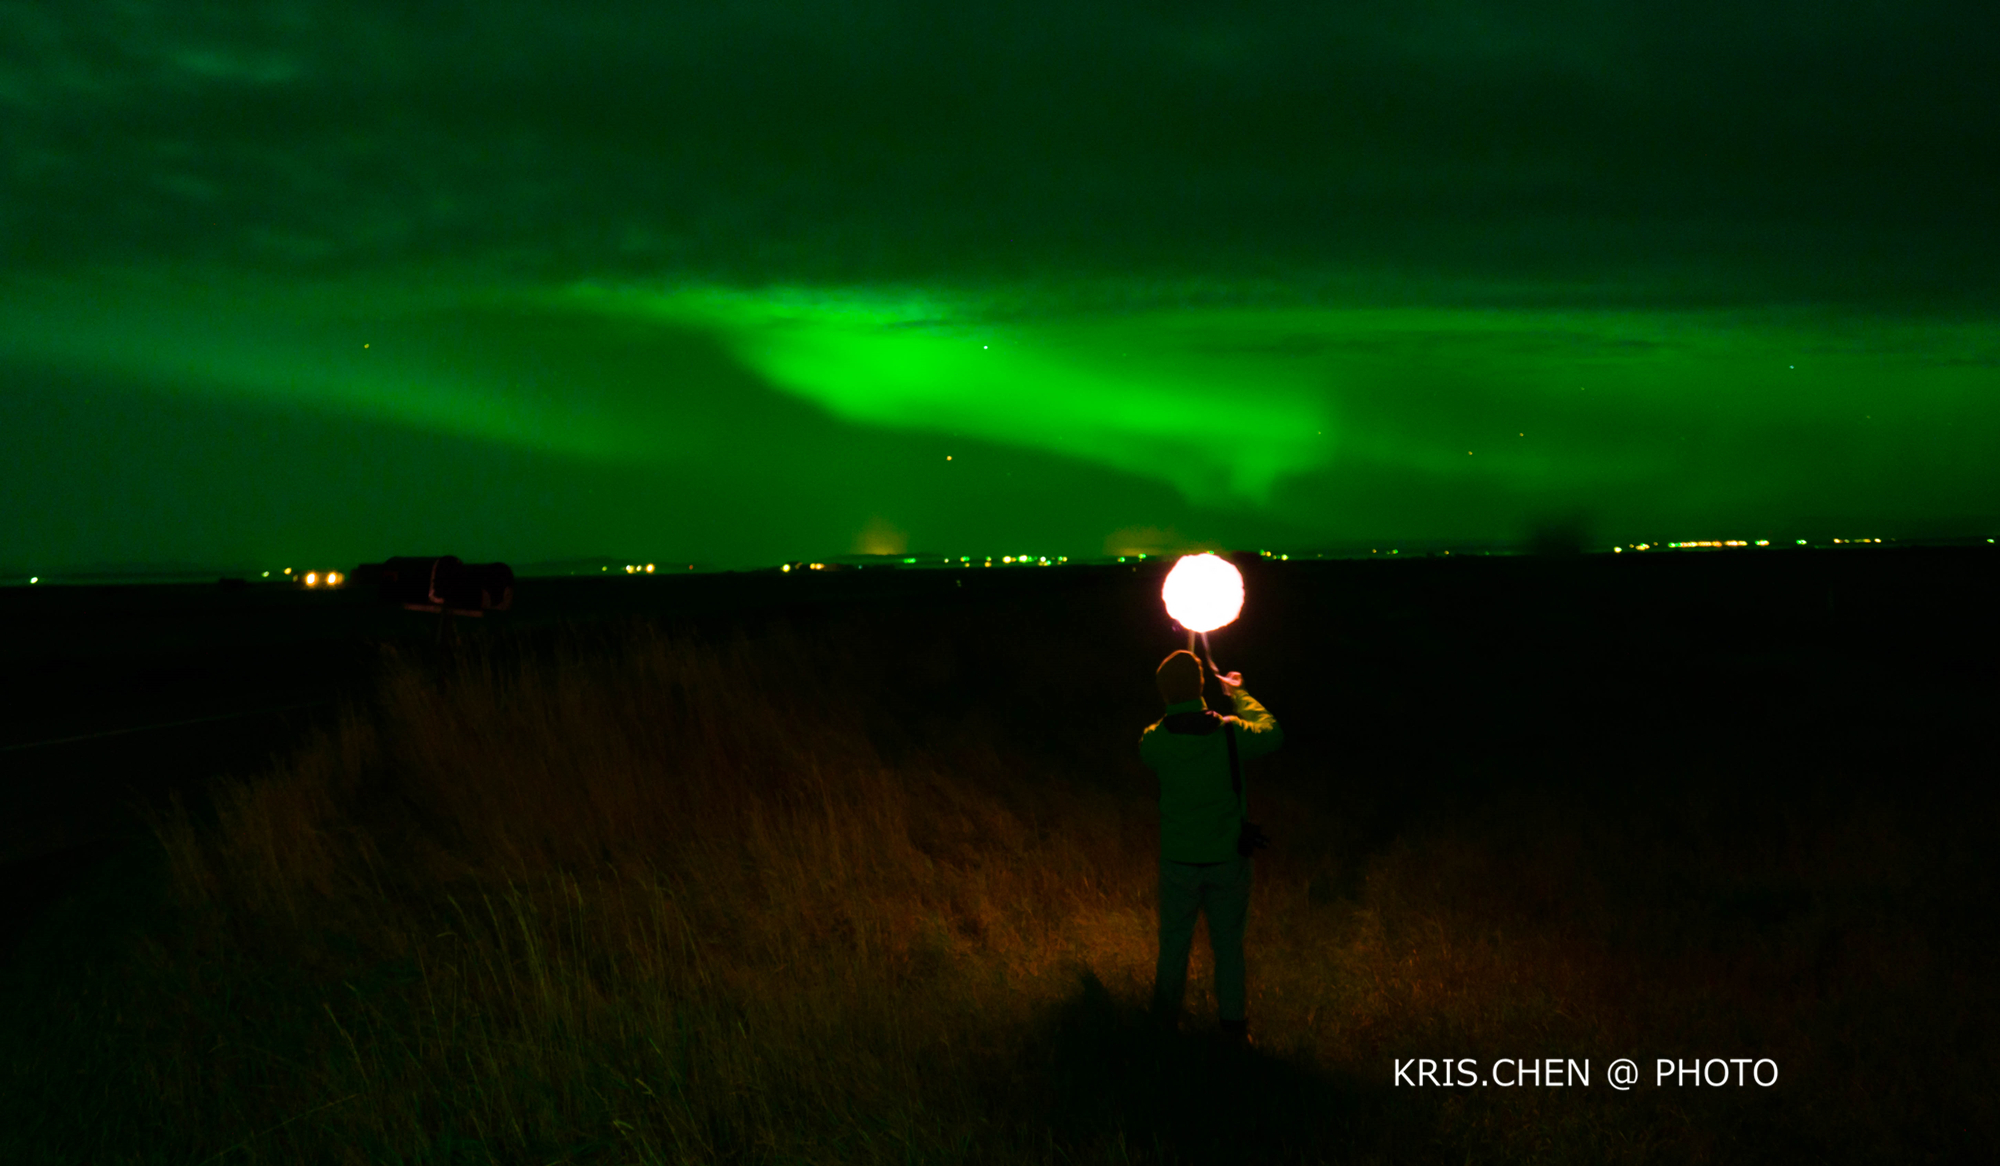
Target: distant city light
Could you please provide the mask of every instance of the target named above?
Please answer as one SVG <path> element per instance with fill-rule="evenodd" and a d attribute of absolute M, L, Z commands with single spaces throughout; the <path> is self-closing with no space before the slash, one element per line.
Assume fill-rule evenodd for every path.
<path fill-rule="evenodd" d="M 654 573 L 655 569 L 655 565 L 650 563 L 645 566 L 646 573 Z"/>
<path fill-rule="evenodd" d="M 29 581 L 31 585 L 39 582 L 38 577 L 31 577 Z M 1991 540 L 1987 540 L 1990 542 Z"/>
<path fill-rule="evenodd" d="M 266 571 L 262 572 L 262 577 L 269 577 L 270 571 Z"/>
<path fill-rule="evenodd" d="M 292 574 L 292 569 L 288 567 L 283 569 L 283 573 L 287 575 Z"/>
<path fill-rule="evenodd" d="M 317 574 L 309 572 L 305 576 L 305 582 L 306 586 L 311 587 L 316 586 L 318 579 Z"/>
<path fill-rule="evenodd" d="M 781 566 L 781 571 L 787 573 L 791 570 L 790 564 L 785 564 Z"/>

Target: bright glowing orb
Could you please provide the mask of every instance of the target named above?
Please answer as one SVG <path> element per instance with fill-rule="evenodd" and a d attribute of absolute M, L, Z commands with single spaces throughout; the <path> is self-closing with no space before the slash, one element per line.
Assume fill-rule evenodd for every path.
<path fill-rule="evenodd" d="M 1163 584 L 1162 597 L 1169 614 L 1187 630 L 1204 633 L 1232 622 L 1241 611 L 1244 595 L 1241 575 L 1234 565 L 1210 552 L 1180 557 Z"/>

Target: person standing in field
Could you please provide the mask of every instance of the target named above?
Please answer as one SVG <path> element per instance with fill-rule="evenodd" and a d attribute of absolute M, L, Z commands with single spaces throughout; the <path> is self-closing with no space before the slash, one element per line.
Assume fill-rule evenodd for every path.
<path fill-rule="evenodd" d="M 1208 709 L 1202 696 L 1205 671 L 1193 653 L 1183 650 L 1167 655 L 1155 673 L 1158 690 L 1166 705 L 1162 719 L 1142 731 L 1140 756 L 1160 778 L 1161 840 L 1159 892 L 1159 949 L 1151 1015 L 1164 1026 L 1177 1023 L 1182 1006 L 1197 914 L 1207 915 L 1221 1031 L 1232 1043 L 1247 1044 L 1245 933 L 1252 877 L 1248 843 L 1239 847 L 1247 812 L 1247 783 L 1232 779 L 1231 736 L 1239 773 L 1242 762 L 1274 752 L 1283 742 L 1276 719 L 1244 689 L 1240 672 L 1217 675 L 1237 714 L 1223 717 Z"/>

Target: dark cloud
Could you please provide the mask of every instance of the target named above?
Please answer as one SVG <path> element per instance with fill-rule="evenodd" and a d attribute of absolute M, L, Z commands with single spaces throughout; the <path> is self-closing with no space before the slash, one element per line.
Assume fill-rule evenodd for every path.
<path fill-rule="evenodd" d="M 7 8 L 8 55 L 0 90 L 13 122 L 2 238 L 18 260 L 51 265 L 100 254 L 223 254 L 245 264 L 338 266 L 436 256 L 563 270 L 694 268 L 753 277 L 1223 266 L 1239 272 L 1371 259 L 1550 274 L 1635 264 L 1754 261 L 1766 277 L 1827 291 L 1964 291 L 1979 286 L 1992 239 L 1982 209 L 1999 153 L 1993 10 L 1975 6 L 1464 3 L 1301 5 L 799 3 L 605 7 L 532 4 L 120 4 L 67 2 Z"/>

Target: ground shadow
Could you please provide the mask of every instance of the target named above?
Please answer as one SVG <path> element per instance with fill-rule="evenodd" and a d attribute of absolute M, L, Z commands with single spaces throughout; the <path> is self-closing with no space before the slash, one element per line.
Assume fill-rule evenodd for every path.
<path fill-rule="evenodd" d="M 1075 1151 L 1112 1141 L 1121 1142 L 1132 1160 L 1162 1163 L 1424 1161 L 1439 1157 L 1430 1116 L 1390 1088 L 1390 1081 L 1368 1082 L 1324 1070 L 1264 1047 L 1231 1048 L 1209 1024 L 1184 1023 L 1177 1031 L 1156 1026 L 1139 1006 L 1118 1000 L 1092 971 L 1085 970 L 1074 994 L 1052 1011 L 1035 1046 L 1047 1083 L 1045 1120 L 1056 1146 Z"/>

